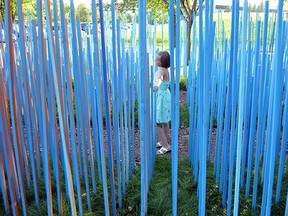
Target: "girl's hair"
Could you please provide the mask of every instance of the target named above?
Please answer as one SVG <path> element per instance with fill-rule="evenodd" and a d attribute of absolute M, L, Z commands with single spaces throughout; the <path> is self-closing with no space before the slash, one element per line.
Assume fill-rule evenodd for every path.
<path fill-rule="evenodd" d="M 170 56 L 168 52 L 166 51 L 161 51 L 156 55 L 160 56 L 160 60 L 162 65 L 162 67 L 167 68 L 171 67 L 170 66 Z"/>

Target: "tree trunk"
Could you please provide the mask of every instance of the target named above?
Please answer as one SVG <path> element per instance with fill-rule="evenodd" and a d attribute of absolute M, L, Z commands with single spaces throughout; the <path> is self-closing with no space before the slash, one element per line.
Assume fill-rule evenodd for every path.
<path fill-rule="evenodd" d="M 190 64 L 189 63 L 191 50 L 191 30 L 193 22 L 193 18 L 192 16 L 190 20 L 189 18 L 189 22 L 187 22 L 187 41 L 188 39 L 187 44 L 187 52 L 186 65 Z"/>

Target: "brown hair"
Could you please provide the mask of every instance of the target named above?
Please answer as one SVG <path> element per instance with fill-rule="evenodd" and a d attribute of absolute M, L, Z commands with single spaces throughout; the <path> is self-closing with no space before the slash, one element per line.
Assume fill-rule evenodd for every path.
<path fill-rule="evenodd" d="M 170 66 L 170 54 L 166 51 L 161 51 L 156 55 L 160 56 L 160 60 L 162 65 L 162 67 L 167 68 L 171 67 Z"/>

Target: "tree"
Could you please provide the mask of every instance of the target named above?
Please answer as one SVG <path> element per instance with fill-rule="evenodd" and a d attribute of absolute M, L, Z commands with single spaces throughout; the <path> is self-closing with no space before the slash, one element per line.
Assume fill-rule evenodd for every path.
<path fill-rule="evenodd" d="M 187 62 L 187 64 L 190 58 L 191 40 L 191 33 L 192 25 L 194 20 L 193 14 L 196 14 L 198 10 L 198 1 L 196 0 L 181 0 L 180 3 L 180 12 L 183 19 L 185 20 L 187 28 L 186 35 L 188 42 Z M 168 10 L 169 4 L 169 0 L 161 0 L 163 1 L 155 0 L 148 0 L 147 7 L 147 8 L 152 10 L 152 15 L 154 14 L 158 17 L 162 17 L 162 12 L 163 10 L 167 12 Z M 137 0 L 123 0 L 122 9 L 120 6 L 120 11 L 123 10 L 128 9 L 132 10 L 137 8 Z M 174 13 L 174 37 L 175 39 L 176 31 L 176 22 L 175 16 L 176 18 L 175 11 Z M 174 7 L 176 7 L 176 1 L 174 1 Z"/>
<path fill-rule="evenodd" d="M 22 10 L 25 21 L 28 18 L 36 19 L 37 17 L 36 4 L 36 0 L 22 0 Z M 17 0 L 10 0 L 10 4 L 12 16 L 12 21 L 15 22 L 18 20 L 17 5 Z M 0 20 L 4 20 L 5 14 L 5 0 L 0 0 Z"/>
<path fill-rule="evenodd" d="M 37 7 L 36 0 L 22 0 L 22 9 L 23 15 L 25 20 L 30 19 L 36 19 L 37 17 Z"/>
<path fill-rule="evenodd" d="M 66 4 L 64 4 L 64 11 L 65 17 L 66 19 L 70 19 L 70 5 Z"/>
<path fill-rule="evenodd" d="M 11 10 L 12 17 L 12 21 L 16 21 L 15 20 L 17 17 L 17 0 L 10 0 L 10 5 L 12 12 Z M 4 20 L 5 16 L 5 0 L 0 0 L 0 21 Z"/>
<path fill-rule="evenodd" d="M 79 18 L 81 23 L 82 22 L 87 22 L 89 17 L 88 17 L 90 13 L 89 9 L 87 8 L 85 4 L 82 3 L 78 5 L 76 9 L 76 14 Z"/>

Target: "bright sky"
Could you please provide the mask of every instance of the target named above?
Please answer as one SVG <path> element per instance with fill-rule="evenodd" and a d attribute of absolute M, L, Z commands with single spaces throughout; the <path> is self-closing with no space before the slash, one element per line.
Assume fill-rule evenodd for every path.
<path fill-rule="evenodd" d="M 90 0 L 74 0 L 74 5 L 76 6 L 82 3 L 83 3 L 89 7 L 92 1 Z M 232 0 L 214 0 L 215 4 L 219 4 L 223 5 L 227 4 L 231 5 L 232 4 Z M 257 5 L 261 3 L 262 1 L 265 2 L 265 0 L 248 0 L 248 4 L 255 4 Z M 276 7 L 277 5 L 277 0 L 268 0 L 270 3 L 270 8 L 271 6 Z M 64 3 L 70 4 L 70 0 L 64 0 Z M 111 0 L 103 0 L 103 3 L 111 2 Z M 244 0 L 240 0 L 240 5 L 242 4 Z M 98 2 L 98 0 L 95 1 Z"/>

